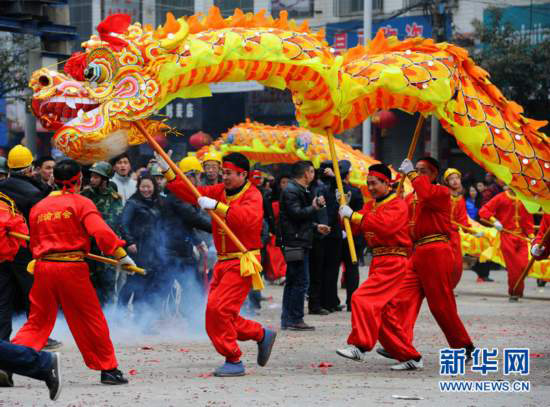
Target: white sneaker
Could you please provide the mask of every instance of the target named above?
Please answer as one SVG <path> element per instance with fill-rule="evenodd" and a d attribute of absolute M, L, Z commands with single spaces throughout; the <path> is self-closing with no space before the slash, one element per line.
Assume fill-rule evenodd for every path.
<path fill-rule="evenodd" d="M 343 357 L 356 361 L 362 362 L 366 362 L 367 356 L 367 352 L 363 352 L 358 349 L 358 348 L 354 346 L 350 346 L 350 347 L 338 349 L 336 351 L 337 354 Z"/>
<path fill-rule="evenodd" d="M 423 360 L 421 359 L 418 361 L 413 360 L 415 359 L 410 359 L 412 360 L 405 361 L 395 365 L 391 366 L 391 369 L 396 371 L 413 370 L 422 369 L 423 367 Z"/>

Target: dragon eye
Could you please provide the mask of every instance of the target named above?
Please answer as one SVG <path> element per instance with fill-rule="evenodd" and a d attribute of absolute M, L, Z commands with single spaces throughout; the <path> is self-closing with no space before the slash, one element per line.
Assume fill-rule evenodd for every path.
<path fill-rule="evenodd" d="M 99 83 L 103 82 L 109 78 L 110 73 L 106 66 L 102 65 L 103 64 L 90 63 L 84 71 L 84 75 L 85 79 L 89 82 L 95 82 Z"/>

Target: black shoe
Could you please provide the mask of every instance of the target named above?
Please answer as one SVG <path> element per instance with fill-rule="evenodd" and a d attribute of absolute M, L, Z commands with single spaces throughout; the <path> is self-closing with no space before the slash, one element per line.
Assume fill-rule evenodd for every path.
<path fill-rule="evenodd" d="M 47 342 L 43 349 L 44 350 L 46 350 L 50 351 L 55 350 L 61 347 L 62 346 L 62 342 L 51 338 L 48 338 Z"/>
<path fill-rule="evenodd" d="M 332 312 L 337 312 L 341 311 L 345 309 L 345 306 L 343 305 L 337 305 L 337 306 L 330 309 L 328 310 Z"/>
<path fill-rule="evenodd" d="M 312 315 L 329 315 L 330 313 L 329 311 L 323 308 L 321 308 L 317 309 L 309 310 L 309 314 Z"/>
<path fill-rule="evenodd" d="M 378 347 L 376 350 L 377 353 L 382 356 L 386 358 L 394 360 L 395 358 L 387 351 L 383 348 L 382 347 Z"/>
<path fill-rule="evenodd" d="M 287 327 L 288 330 L 297 331 L 311 331 L 315 330 L 315 327 L 308 325 L 304 322 L 303 321 L 295 324 L 289 324 Z"/>
<path fill-rule="evenodd" d="M 509 298 L 509 302 L 511 303 L 515 303 L 519 302 L 519 296 L 510 296 Z"/>
<path fill-rule="evenodd" d="M 12 373 L 0 369 L 0 387 L 13 387 L 14 385 L 12 378 Z"/>
<path fill-rule="evenodd" d="M 128 380 L 124 377 L 122 372 L 120 370 L 116 369 L 111 369 L 113 370 L 105 370 L 101 372 L 101 383 L 111 385 L 116 385 L 127 384 Z"/>
<path fill-rule="evenodd" d="M 47 378 L 46 377 L 45 382 L 49 390 L 50 400 L 57 400 L 61 392 L 62 385 L 61 378 L 61 374 L 60 355 L 57 351 L 52 354 L 52 366 Z"/>
<path fill-rule="evenodd" d="M 485 282 L 494 282 L 494 279 L 493 279 L 489 277 L 484 277 L 481 279 Z"/>
<path fill-rule="evenodd" d="M 545 287 L 546 283 L 547 283 L 546 281 L 541 279 L 537 279 L 537 286 L 540 287 Z"/>

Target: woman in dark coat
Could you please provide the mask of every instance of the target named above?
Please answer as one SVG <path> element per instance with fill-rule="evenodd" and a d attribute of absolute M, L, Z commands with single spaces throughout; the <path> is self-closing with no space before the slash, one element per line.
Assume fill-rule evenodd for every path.
<path fill-rule="evenodd" d="M 127 243 L 127 250 L 135 260 L 137 265 L 147 270 L 147 276 L 135 275 L 128 276 L 127 283 L 122 289 L 120 295 L 120 300 L 123 305 L 127 305 L 133 293 L 133 300 L 134 308 L 141 307 L 146 303 L 150 303 L 154 296 L 156 280 L 155 276 L 159 271 L 160 260 L 158 246 L 162 232 L 161 221 L 164 202 L 160 196 L 158 187 L 152 176 L 147 174 L 139 178 L 137 184 L 137 190 L 126 203 L 122 213 L 122 227 L 124 238 Z"/>

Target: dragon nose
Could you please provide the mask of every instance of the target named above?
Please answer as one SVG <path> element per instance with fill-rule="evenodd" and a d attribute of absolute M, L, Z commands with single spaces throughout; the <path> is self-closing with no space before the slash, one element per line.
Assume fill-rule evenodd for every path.
<path fill-rule="evenodd" d="M 50 84 L 50 79 L 49 77 L 45 75 L 41 75 L 38 80 L 39 83 L 43 86 L 49 86 Z"/>

